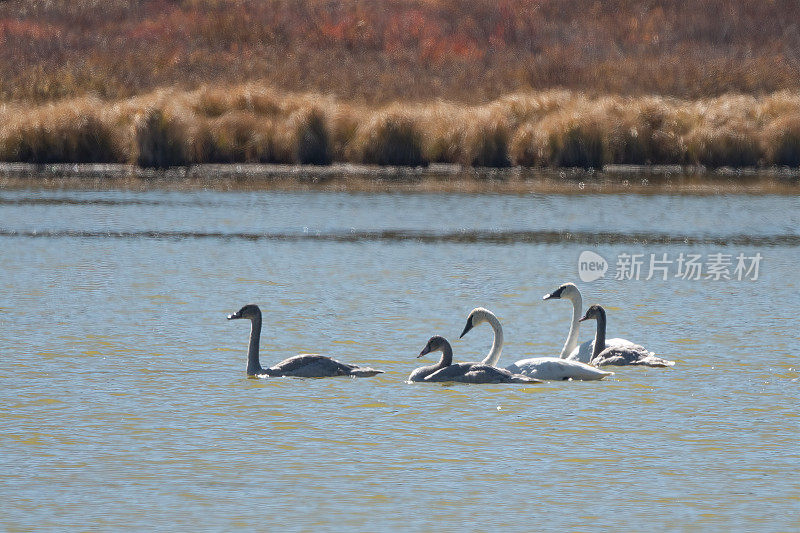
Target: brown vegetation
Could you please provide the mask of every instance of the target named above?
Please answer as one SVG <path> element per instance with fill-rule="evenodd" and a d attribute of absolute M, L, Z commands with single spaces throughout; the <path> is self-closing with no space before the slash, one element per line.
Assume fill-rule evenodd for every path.
<path fill-rule="evenodd" d="M 41 163 L 83 163 L 123 161 L 127 152 L 119 135 L 121 130 L 114 122 L 113 114 L 107 112 L 107 106 L 101 102 L 90 98 L 42 106 L 25 112 L 5 107 L 0 108 L 0 132 L 0 160 Z"/>
<path fill-rule="evenodd" d="M 323 165 L 338 161 L 394 165 L 424 165 L 435 162 L 497 167 L 510 165 L 596 168 L 611 163 L 725 166 L 800 165 L 800 4 L 795 0 L 744 2 L 733 0 L 664 0 L 657 2 L 566 0 L 388 0 L 380 3 L 357 0 L 5 0 L 0 7 L 0 160 L 37 162 L 129 162 L 156 168 L 197 163 L 302 163 Z"/>
<path fill-rule="evenodd" d="M 257 84 L 247 84 L 235 87 L 204 87 L 194 91 L 163 90 L 116 102 L 106 102 L 91 97 L 75 98 L 31 107 L 18 104 L 0 105 L 0 160 L 36 162 L 130 162 L 154 168 L 200 163 L 298 163 L 327 164 L 333 161 L 387 165 L 419 166 L 434 162 L 497 167 L 508 165 L 599 168 L 607 164 L 688 164 L 741 167 L 800 164 L 800 93 L 780 92 L 762 97 L 731 95 L 695 100 L 654 97 L 592 97 L 567 91 L 515 93 L 478 106 L 458 106 L 447 102 L 378 106 L 352 103 L 313 93 L 285 93 Z"/>
<path fill-rule="evenodd" d="M 694 99 L 734 92 L 757 95 L 800 89 L 800 4 L 796 0 L 744 1 L 736 0 L 663 0 L 656 2 L 573 0 L 469 0 L 390 0 L 372 3 L 361 0 L 7 0 L 0 5 L 0 101 L 21 100 L 47 101 L 86 94 L 112 100 L 145 94 L 167 86 L 189 91 L 205 84 L 234 85 L 256 81 L 290 92 L 318 91 L 348 100 L 383 104 L 398 100 L 425 101 L 439 98 L 479 105 L 513 92 L 562 88 L 595 94 L 660 95 Z M 198 104 L 209 118 L 219 113 L 225 94 L 208 94 L 208 100 Z M 573 157 L 572 148 L 596 153 L 595 148 L 571 146 L 563 157 Z"/>

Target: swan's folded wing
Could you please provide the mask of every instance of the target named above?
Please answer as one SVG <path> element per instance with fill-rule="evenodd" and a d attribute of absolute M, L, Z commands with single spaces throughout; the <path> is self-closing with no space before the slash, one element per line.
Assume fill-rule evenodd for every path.
<path fill-rule="evenodd" d="M 567 356 L 563 359 L 582 362 L 588 364 L 593 359 L 592 356 L 594 348 L 594 340 L 586 341 L 578 346 Z M 611 338 L 606 340 L 605 349 L 616 347 L 630 347 L 637 346 L 636 344 L 626 339 L 618 338 Z"/>
<path fill-rule="evenodd" d="M 305 377 L 327 376 L 340 374 L 345 375 L 356 366 L 350 365 L 334 360 L 329 357 L 316 354 L 301 354 L 281 361 L 269 369 L 285 375 L 291 375 Z"/>
<path fill-rule="evenodd" d="M 483 383 L 487 384 L 496 383 L 522 383 L 529 384 L 542 383 L 542 381 L 536 378 L 512 372 L 506 369 L 502 369 L 487 365 L 475 365 L 457 381 L 468 383 Z"/>
<path fill-rule="evenodd" d="M 674 366 L 675 362 L 661 358 L 657 356 L 652 352 L 648 352 L 649 355 L 645 358 L 644 358 L 642 363 L 648 366 L 657 367 L 667 367 Z"/>
<path fill-rule="evenodd" d="M 505 368 L 505 369 L 513 374 L 519 374 L 527 376 L 534 376 L 541 379 L 561 379 L 559 378 L 551 378 L 549 370 L 554 366 L 546 364 L 546 359 L 555 359 L 557 358 L 526 358 L 528 359 L 519 360 Z M 557 359 L 557 361 L 564 361 L 560 359 Z"/>
<path fill-rule="evenodd" d="M 607 338 L 606 341 L 606 348 L 611 347 L 623 347 L 638 346 L 633 342 L 626 339 L 618 338 Z M 593 346 L 593 340 L 592 342 L 592 348 Z"/>
<path fill-rule="evenodd" d="M 557 368 L 560 375 L 560 379 L 587 380 L 595 380 L 605 378 L 603 377 L 614 375 L 614 373 L 600 370 L 583 362 L 568 360 L 557 359 L 549 364 Z"/>
<path fill-rule="evenodd" d="M 611 365 L 622 366 L 626 365 L 641 366 L 662 367 L 673 366 L 674 362 L 663 359 L 658 357 L 652 352 L 639 345 L 634 345 L 630 346 L 613 346 L 602 351 L 592 362 L 598 366 L 607 366 Z"/>
<path fill-rule="evenodd" d="M 627 365 L 636 364 L 643 357 L 645 357 L 650 353 L 639 346 L 630 347 L 612 346 L 602 351 L 595 359 L 601 361 L 600 365 Z"/>
<path fill-rule="evenodd" d="M 605 350 L 592 359 L 592 364 L 597 367 L 604 366 L 623 366 L 632 364 L 630 358 L 625 357 L 625 353 L 622 352 L 617 348 L 612 347 Z"/>
<path fill-rule="evenodd" d="M 458 363 L 447 366 L 426 377 L 423 381 L 434 382 L 455 381 L 462 377 L 471 367 L 478 363 Z"/>
<path fill-rule="evenodd" d="M 496 378 L 496 374 L 493 372 L 494 367 L 481 363 L 471 365 L 461 377 L 460 375 L 459 381 L 467 383 L 486 383 L 491 382 L 493 378 Z"/>
<path fill-rule="evenodd" d="M 512 377 L 512 373 L 507 370 L 497 368 L 489 365 L 481 364 L 477 364 L 470 367 L 468 371 L 461 376 L 458 380 L 467 383 L 500 383 L 510 381 Z"/>
<path fill-rule="evenodd" d="M 413 382 L 420 382 L 424 381 L 426 377 L 436 371 L 432 365 L 417 368 L 411 372 L 411 373 L 406 381 Z"/>

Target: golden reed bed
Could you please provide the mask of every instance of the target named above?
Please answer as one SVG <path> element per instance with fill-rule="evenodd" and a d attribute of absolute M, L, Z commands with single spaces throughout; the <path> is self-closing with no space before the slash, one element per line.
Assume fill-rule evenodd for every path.
<path fill-rule="evenodd" d="M 140 96 L 111 102 L 87 96 L 34 106 L 21 103 L 0 105 L 0 160 L 9 162 L 60 163 L 125 162 L 156 168 L 205 163 L 294 163 L 328 164 L 338 162 L 408 166 L 447 163 L 476 167 L 571 167 L 598 168 L 608 164 L 696 164 L 712 167 L 800 166 L 800 92 L 778 92 L 763 97 L 730 95 L 694 100 L 659 97 L 588 96 L 567 90 L 513 93 L 482 105 L 469 106 L 448 102 L 392 104 L 381 106 L 353 103 L 322 94 L 281 92 L 262 84 L 252 83 L 232 87 L 210 86 L 191 91 L 164 89 Z"/>

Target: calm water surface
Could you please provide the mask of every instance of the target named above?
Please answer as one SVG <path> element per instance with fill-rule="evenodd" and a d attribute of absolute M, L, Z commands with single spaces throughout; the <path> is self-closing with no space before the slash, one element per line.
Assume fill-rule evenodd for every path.
<path fill-rule="evenodd" d="M 551 196 L 233 192 L 168 192 L 0 190 L 0 527 L 5 530 L 230 528 L 467 530 L 512 529 L 685 529 L 794 530 L 800 528 L 800 364 L 798 360 L 800 199 L 792 196 Z M 534 355 L 557 355 L 569 328 L 570 303 L 540 299 L 564 281 L 578 281 L 578 255 L 592 249 L 611 263 L 605 279 L 580 284 L 586 304 L 603 303 L 609 312 L 609 335 L 632 339 L 678 363 L 671 369 L 620 368 L 606 381 L 482 386 L 404 383 L 412 368 L 431 361 L 414 358 L 433 333 L 451 338 L 457 360 L 478 360 L 489 350 L 492 332 L 485 324 L 458 341 L 468 310 L 479 305 L 492 309 L 504 324 L 506 339 L 501 365 Z M 373 379 L 246 379 L 247 323 L 224 320 L 244 303 L 259 303 L 265 314 L 261 362 L 272 363 L 299 352 L 317 352 L 387 370 Z M 615 262 L 623 253 L 676 259 L 681 254 L 763 255 L 757 280 L 676 280 L 674 265 L 667 279 L 614 280 Z M 593 337 L 592 321 L 581 330 L 581 341 Z"/>

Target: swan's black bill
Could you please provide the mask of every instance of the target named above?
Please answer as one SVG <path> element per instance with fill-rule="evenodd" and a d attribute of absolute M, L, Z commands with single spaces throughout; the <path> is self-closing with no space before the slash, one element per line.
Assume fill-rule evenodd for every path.
<path fill-rule="evenodd" d="M 579 322 L 582 322 L 590 319 L 591 318 L 585 315 L 579 319 Z"/>
<path fill-rule="evenodd" d="M 472 323 L 472 317 L 468 318 L 468 319 L 464 329 L 459 337 L 459 338 L 463 338 L 464 335 L 474 327 Z"/>
<path fill-rule="evenodd" d="M 260 309 L 257 305 L 253 304 L 249 304 L 244 306 L 237 311 L 227 316 L 228 320 L 239 319 L 260 320 L 262 315 Z"/>
<path fill-rule="evenodd" d="M 416 358 L 418 358 L 423 356 L 431 352 L 429 345 L 426 345 Z"/>
<path fill-rule="evenodd" d="M 557 299 L 560 298 L 563 291 L 563 287 L 562 289 L 561 287 L 551 293 L 547 294 L 542 297 L 543 300 L 553 299 Z"/>

